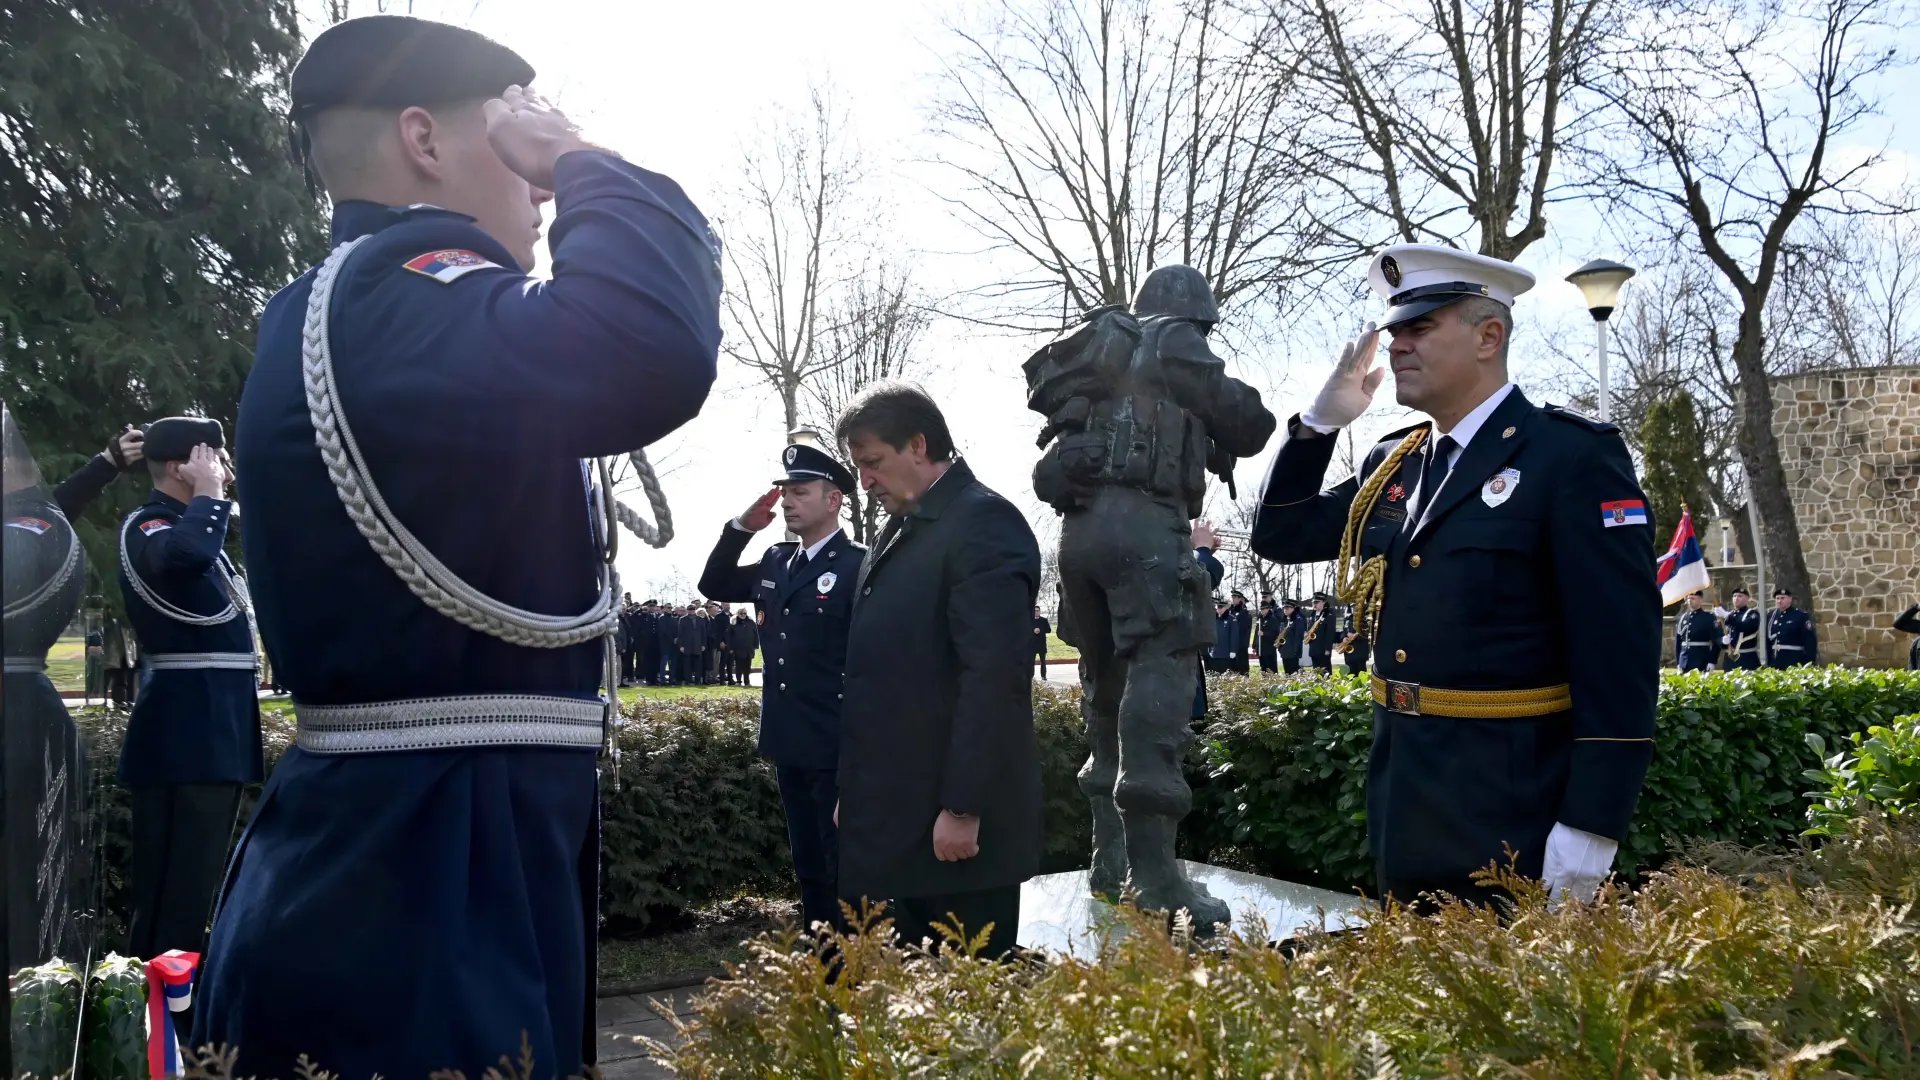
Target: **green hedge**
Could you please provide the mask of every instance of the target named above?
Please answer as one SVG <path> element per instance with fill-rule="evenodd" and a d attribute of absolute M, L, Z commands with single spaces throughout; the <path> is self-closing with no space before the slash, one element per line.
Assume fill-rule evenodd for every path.
<path fill-rule="evenodd" d="M 1822 786 L 1807 797 L 1817 800 L 1810 809 L 1811 835 L 1832 836 L 1855 818 L 1875 811 L 1903 817 L 1920 805 L 1920 714 L 1899 717 L 1886 726 L 1875 725 L 1848 737 L 1847 743 L 1830 756 L 1826 756 L 1826 739 L 1809 732 L 1807 743 L 1823 759 L 1821 767 L 1807 770 L 1806 777 Z"/>
<path fill-rule="evenodd" d="M 1216 946 L 1171 937 L 1132 912 L 1126 933 L 1099 963 L 1060 955 L 1000 964 L 900 951 L 877 928 L 839 943 L 842 976 L 830 982 L 821 956 L 780 935 L 757 940 L 747 961 L 693 1000 L 692 1015 L 675 1021 L 680 1044 L 650 1046 L 678 1077 L 1020 1078 L 1319 1078 L 1323 1080 L 1716 1078 L 1914 1077 L 1920 1068 L 1920 953 L 1908 914 L 1920 877 L 1920 824 L 1862 822 L 1838 844 L 1765 860 L 1766 871 L 1745 881 L 1695 865 L 1656 874 L 1634 894 L 1609 886 L 1596 902 L 1551 909 L 1540 884 L 1507 880 L 1519 899 L 1512 915 L 1453 905 L 1433 917 L 1374 911 L 1352 932 L 1308 935 L 1287 951 L 1234 937 Z"/>
<path fill-rule="evenodd" d="M 1662 685 L 1655 759 L 1618 866 L 1625 872 L 1656 866 L 1677 842 L 1723 841 L 1756 845 L 1787 840 L 1808 826 L 1807 770 L 1823 765 L 1807 735 L 1841 747 L 1852 734 L 1920 710 L 1920 673 L 1810 667 L 1796 671 L 1667 676 Z M 640 702 L 623 731 L 619 786 L 604 784 L 602 909 L 611 932 L 628 933 L 659 926 L 680 912 L 751 890 L 786 892 L 792 888 L 782 813 L 772 767 L 754 755 L 758 705 L 751 697 L 719 697 Z M 1186 773 L 1195 790 L 1194 809 L 1183 827 L 1182 852 L 1189 857 L 1335 888 L 1371 885 L 1364 821 L 1364 783 L 1371 724 L 1371 697 L 1358 677 L 1210 678 L 1210 713 L 1187 757 Z M 1043 871 L 1084 867 L 1090 847 L 1090 815 L 1074 778 L 1086 755 L 1077 689 L 1040 684 L 1035 693 L 1046 824 Z M 126 908 L 127 805 L 124 791 L 108 785 L 96 801 L 107 867 L 107 947 L 118 946 Z M 125 720 L 95 711 L 78 716 L 91 738 L 96 775 L 111 776 Z M 292 739 L 290 718 L 269 714 L 266 742 L 270 764 Z"/>

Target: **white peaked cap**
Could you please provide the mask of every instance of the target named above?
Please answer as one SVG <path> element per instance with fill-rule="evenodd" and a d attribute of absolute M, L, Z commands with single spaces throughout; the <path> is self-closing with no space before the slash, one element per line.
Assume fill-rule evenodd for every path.
<path fill-rule="evenodd" d="M 1484 296 L 1511 308 L 1516 297 L 1532 288 L 1537 280 L 1531 272 L 1509 262 L 1440 245 L 1422 244 L 1400 244 L 1382 250 L 1371 259 L 1368 272 L 1369 284 L 1388 303 L 1388 310 L 1377 322 L 1383 330 L 1409 321 L 1470 296 Z"/>

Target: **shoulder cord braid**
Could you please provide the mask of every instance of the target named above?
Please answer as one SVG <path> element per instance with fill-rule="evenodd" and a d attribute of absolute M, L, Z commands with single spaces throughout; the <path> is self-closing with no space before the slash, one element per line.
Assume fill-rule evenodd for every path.
<path fill-rule="evenodd" d="M 142 511 L 137 509 L 124 519 L 119 539 L 119 558 L 122 571 L 138 596 L 158 613 L 175 621 L 194 626 L 215 626 L 227 623 L 239 615 L 245 602 L 244 585 L 240 585 L 226 567 L 224 560 L 216 556 L 215 565 L 223 594 L 229 599 L 224 610 L 211 615 L 197 615 L 162 598 L 141 578 L 128 553 L 128 531 Z"/>
<path fill-rule="evenodd" d="M 1370 644 L 1376 642 L 1384 596 L 1384 580 L 1387 561 L 1385 554 L 1361 561 L 1359 557 L 1361 536 L 1366 522 L 1387 482 L 1396 472 L 1405 457 L 1421 445 L 1427 433 L 1426 427 L 1409 433 L 1362 485 L 1351 504 L 1336 563 L 1336 593 L 1339 599 L 1354 606 L 1357 632 L 1365 635 Z"/>
<path fill-rule="evenodd" d="M 8 619 L 26 615 L 36 609 L 61 590 L 72 577 L 80 562 L 81 545 L 76 532 L 68 526 L 69 544 L 61 569 L 37 589 L 25 596 L 7 602 L 4 607 L 4 616 Z"/>
<path fill-rule="evenodd" d="M 613 498 L 604 462 L 600 463 L 600 513 L 603 524 L 603 561 L 599 576 L 600 593 L 588 611 L 576 616 L 551 616 L 514 607 L 481 593 L 447 568 L 399 521 L 376 487 L 340 404 L 330 345 L 331 297 L 337 274 L 364 237 L 338 246 L 318 268 L 309 299 L 303 331 L 303 378 L 315 439 L 337 493 L 351 520 L 379 557 L 413 592 L 433 609 L 474 630 L 526 648 L 564 648 L 610 634 L 617 624 L 617 578 L 612 569 L 611 522 L 618 519 L 654 547 L 671 539 L 671 524 L 657 478 L 641 452 L 630 455 L 660 525 L 656 530 Z"/>

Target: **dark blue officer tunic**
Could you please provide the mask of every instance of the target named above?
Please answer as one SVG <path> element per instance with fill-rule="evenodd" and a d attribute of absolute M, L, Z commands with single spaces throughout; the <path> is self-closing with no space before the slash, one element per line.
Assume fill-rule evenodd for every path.
<path fill-rule="evenodd" d="M 126 558 L 146 588 L 165 603 L 198 617 L 233 612 L 223 623 L 195 626 L 164 613 L 139 593 L 122 565 L 119 577 L 128 618 L 149 661 L 160 662 L 179 655 L 222 654 L 235 657 L 255 652 L 251 625 L 243 606 L 235 605 L 222 581 L 236 571 L 223 550 L 233 502 L 199 496 L 186 504 L 156 489 L 123 524 L 122 537 Z M 159 668 L 149 671 L 142 680 L 125 738 L 118 771 L 119 782 L 130 787 L 204 783 L 250 783 L 263 777 L 256 671 L 231 667 Z"/>
<path fill-rule="evenodd" d="M 840 926 L 837 833 L 832 817 L 836 802 L 842 690 L 853 594 L 866 549 L 838 531 L 798 573 L 789 572 L 798 542 L 773 543 L 757 562 L 735 565 L 754 534 L 728 524 L 714 548 L 698 585 L 703 595 L 724 603 L 753 602 L 764 619 L 760 630 L 763 700 L 758 750 L 776 764 L 796 873 L 802 887 L 803 920 L 810 926 L 819 920 Z"/>
<path fill-rule="evenodd" d="M 1771 611 L 1767 613 L 1768 665 L 1776 669 L 1815 664 L 1817 660 L 1817 642 L 1812 620 L 1806 611 L 1793 606 L 1784 611 Z"/>
<path fill-rule="evenodd" d="M 1721 636 L 1719 625 L 1713 612 L 1703 609 L 1695 611 L 1683 611 L 1676 620 L 1675 642 L 1677 667 L 1680 671 L 1711 670 L 1720 648 Z"/>
<path fill-rule="evenodd" d="M 1726 636 L 1732 639 L 1727 644 L 1728 651 L 1727 656 L 1729 669 L 1756 670 L 1760 668 L 1759 647 L 1758 643 L 1762 625 L 1760 609 L 1750 606 L 1743 610 L 1737 609 L 1729 613 L 1725 620 Z"/>
<path fill-rule="evenodd" d="M 717 248 L 702 216 L 673 181 L 597 152 L 567 153 L 557 164 L 552 281 L 534 281 L 470 218 L 441 209 L 344 202 L 334 212 L 333 243 L 371 234 L 337 278 L 330 332 L 340 398 L 370 472 L 402 522 L 458 576 L 502 602 L 546 614 L 578 614 L 594 602 L 598 560 L 581 459 L 642 447 L 696 416 L 713 381 L 719 336 Z M 302 1052 L 346 1077 L 420 1077 L 441 1068 L 477 1076 L 529 1038 L 540 1076 L 577 1074 L 589 1052 L 597 866 L 596 762 L 592 750 L 532 747 L 356 754 L 286 753 L 274 772 L 230 871 L 197 1004 L 196 1040 L 237 1044 L 244 1073 L 289 1076 Z M 302 705 L 342 705 L 480 693 L 596 699 L 603 642 L 558 649 L 523 648 L 474 631 L 426 607 L 379 559 L 345 513 L 316 448 L 301 379 L 301 332 L 313 277 L 309 272 L 268 303 L 235 434 L 246 553 L 265 644 L 281 681 Z"/>
<path fill-rule="evenodd" d="M 1625 837 L 1651 755 L 1660 652 L 1660 603 L 1642 493 L 1617 428 L 1558 408 L 1536 408 L 1515 388 L 1493 411 L 1464 450 L 1417 529 L 1406 522 L 1427 444 L 1404 459 L 1363 525 L 1361 554 L 1386 557 L 1384 606 L 1373 644 L 1374 673 L 1384 679 L 1448 690 L 1496 692 L 1570 686 L 1571 709 L 1546 715 L 1505 719 L 1412 715 L 1377 704 L 1367 786 L 1369 835 L 1380 889 L 1408 902 L 1430 889 L 1484 899 L 1470 875 L 1514 850 L 1521 874 L 1541 876 L 1546 838 L 1555 822 L 1618 841 Z M 1412 429 L 1391 434 L 1370 450 L 1357 477 L 1320 491 L 1337 438 L 1300 438 L 1296 417 L 1268 475 L 1252 533 L 1252 550 L 1266 558 L 1295 563 L 1335 559 L 1357 489 Z M 1612 504 L 1638 502 L 1638 517 Z"/>

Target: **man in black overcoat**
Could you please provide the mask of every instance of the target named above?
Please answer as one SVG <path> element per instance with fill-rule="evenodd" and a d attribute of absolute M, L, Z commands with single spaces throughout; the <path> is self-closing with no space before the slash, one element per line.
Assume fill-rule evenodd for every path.
<path fill-rule="evenodd" d="M 1036 541 L 1021 511 L 987 487 L 957 457 L 942 413 L 923 390 L 883 383 L 858 398 L 836 426 L 866 489 L 892 516 L 861 570 L 849 635 L 839 763 L 841 893 L 855 902 L 887 900 L 903 941 L 943 940 L 932 924 L 958 925 L 969 938 L 992 926 L 985 955 L 1003 956 L 1017 940 L 1020 884 L 1037 871 L 1041 844 L 1041 785 L 1033 723 L 1031 618 L 1042 570 Z"/>

